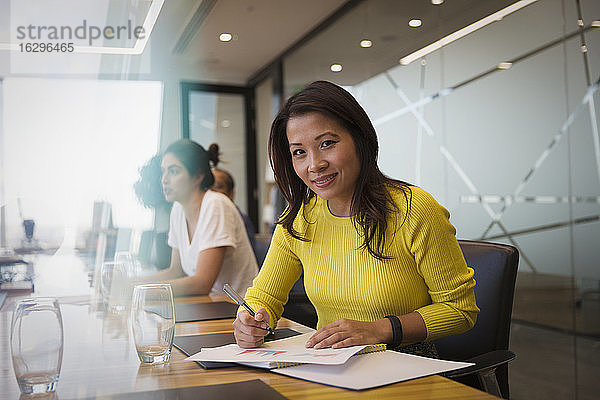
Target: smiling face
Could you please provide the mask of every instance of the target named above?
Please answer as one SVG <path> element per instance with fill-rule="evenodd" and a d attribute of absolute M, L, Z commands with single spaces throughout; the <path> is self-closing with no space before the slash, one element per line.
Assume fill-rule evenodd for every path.
<path fill-rule="evenodd" d="M 177 201 L 184 204 L 191 196 L 194 191 L 198 189 L 202 177 L 192 177 L 184 166 L 174 154 L 170 153 L 166 153 L 163 157 L 161 163 L 161 171 L 162 173 L 161 182 L 163 189 L 163 193 L 167 201 L 172 202 Z"/>
<path fill-rule="evenodd" d="M 294 169 L 299 178 L 314 192 L 320 197 L 328 201 L 329 208 L 333 214 L 340 216 L 349 216 L 351 202 L 360 170 L 360 163 L 353 138 L 349 132 L 341 126 L 332 118 L 317 112 L 305 114 L 290 118 L 287 123 L 287 136 Z"/>

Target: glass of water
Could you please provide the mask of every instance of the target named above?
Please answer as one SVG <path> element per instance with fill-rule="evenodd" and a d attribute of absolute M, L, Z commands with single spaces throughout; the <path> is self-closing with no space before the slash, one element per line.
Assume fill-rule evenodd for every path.
<path fill-rule="evenodd" d="M 102 300 L 107 311 L 111 312 L 120 313 L 126 309 L 130 298 L 128 291 L 130 272 L 126 263 L 119 261 L 117 262 L 105 262 L 102 264 L 100 278 Z"/>
<path fill-rule="evenodd" d="M 114 260 L 116 262 L 125 264 L 127 271 L 130 276 L 135 276 L 139 275 L 141 267 L 139 262 L 132 254 L 127 251 L 119 251 L 115 253 Z"/>
<path fill-rule="evenodd" d="M 62 317 L 58 301 L 54 298 L 28 298 L 17 303 L 13 315 L 11 327 L 11 353 L 14 371 L 21 393 L 28 394 L 54 392 L 58 381 L 62 362 L 63 346 L 63 326 Z"/>
<path fill-rule="evenodd" d="M 131 311 L 131 322 L 134 340 L 140 362 L 155 364 L 168 362 L 173 343 L 175 324 L 175 313 L 172 290 L 170 284 L 146 284 L 134 286 Z"/>

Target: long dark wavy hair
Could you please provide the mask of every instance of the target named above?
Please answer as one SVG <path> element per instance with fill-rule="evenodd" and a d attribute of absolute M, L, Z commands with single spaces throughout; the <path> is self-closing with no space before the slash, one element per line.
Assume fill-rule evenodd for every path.
<path fill-rule="evenodd" d="M 161 164 L 162 156 L 161 154 L 157 154 L 147 161 L 139 170 L 139 178 L 134 185 L 134 190 L 138 199 L 146 208 L 170 210 L 171 204 L 165 200 L 162 189 L 161 180 Z"/>
<path fill-rule="evenodd" d="M 313 112 L 317 112 L 333 119 L 350 133 L 353 139 L 360 164 L 360 169 L 350 207 L 351 215 L 355 216 L 354 225 L 364 239 L 360 249 L 365 249 L 374 257 L 380 260 L 392 258 L 385 254 L 386 234 L 389 216 L 393 213 L 400 213 L 400 209 L 393 199 L 389 191 L 392 187 L 402 190 L 407 204 L 407 213 L 402 217 L 403 224 L 410 208 L 412 193 L 408 183 L 387 177 L 380 170 L 377 164 L 378 152 L 378 144 L 376 132 L 367 114 L 352 95 L 342 88 L 330 82 L 324 81 L 317 81 L 310 84 L 287 100 L 272 123 L 268 145 L 268 151 L 276 182 L 282 194 L 289 204 L 286 210 L 276 223 L 281 225 L 296 239 L 308 241 L 302 234 L 293 228 L 293 222 L 303 204 L 307 204 L 315 193 L 307 187 L 294 171 L 287 135 L 287 124 L 290 118 Z"/>

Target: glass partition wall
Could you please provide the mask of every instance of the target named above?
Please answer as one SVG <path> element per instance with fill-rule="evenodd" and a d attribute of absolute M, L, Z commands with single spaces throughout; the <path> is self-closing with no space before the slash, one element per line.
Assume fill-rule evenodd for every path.
<path fill-rule="evenodd" d="M 600 364 L 600 155 L 598 80 L 600 76 L 600 3 L 595 1 L 540 0 L 405 65 L 399 63 L 406 42 L 412 42 L 421 28 L 424 36 L 442 38 L 446 24 L 455 15 L 425 1 L 421 26 L 412 31 L 406 28 L 408 20 L 419 17 L 386 0 L 372 0 L 363 2 L 283 59 L 285 96 L 289 96 L 305 84 L 321 78 L 346 86 L 364 107 L 374 123 L 380 142 L 380 165 L 386 174 L 422 186 L 449 210 L 459 238 L 509 243 L 520 249 L 520 261 L 513 315 L 511 349 L 518 355 L 510 368 L 512 398 L 593 398 L 600 388 L 597 376 Z M 354 48 L 346 51 L 347 45 L 332 45 L 349 41 Z M 359 42 L 368 39 L 371 47 L 360 47 Z"/>

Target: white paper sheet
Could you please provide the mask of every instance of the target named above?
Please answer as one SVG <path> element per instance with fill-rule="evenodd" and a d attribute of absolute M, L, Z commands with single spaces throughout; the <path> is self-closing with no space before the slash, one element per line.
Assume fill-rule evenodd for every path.
<path fill-rule="evenodd" d="M 305 348 L 305 344 L 313 332 L 300 335 L 265 343 L 262 347 L 253 349 L 244 349 L 235 344 L 228 345 L 214 348 L 204 348 L 199 352 L 187 358 L 186 360 L 197 361 L 235 362 L 242 363 L 265 363 L 262 365 L 255 365 L 253 366 L 271 367 L 275 367 L 276 363 L 307 363 L 329 365 L 335 365 L 344 364 L 351 356 L 368 346 L 355 346 L 339 349 L 333 349 L 329 348 L 316 350 Z"/>
<path fill-rule="evenodd" d="M 270 371 L 280 374 L 327 385 L 356 390 L 361 390 L 436 374 L 465 367 L 474 364 L 468 363 L 439 360 L 396 352 L 390 350 L 382 352 L 375 352 L 351 357 L 344 365 L 321 365 L 307 364 L 291 367 L 274 369 Z"/>

